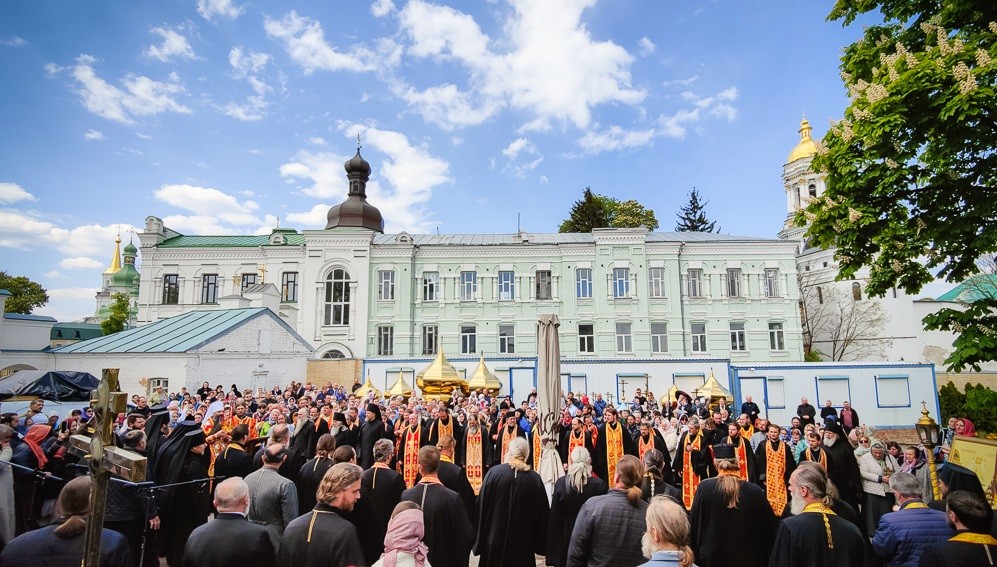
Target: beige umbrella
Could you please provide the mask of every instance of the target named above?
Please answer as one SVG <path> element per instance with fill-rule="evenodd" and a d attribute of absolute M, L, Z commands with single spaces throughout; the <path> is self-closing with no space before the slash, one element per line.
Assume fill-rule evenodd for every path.
<path fill-rule="evenodd" d="M 558 336 L 559 318 L 554 314 L 539 316 L 538 347 L 538 368 L 537 391 L 538 419 L 535 434 L 541 435 L 541 454 L 539 472 L 548 490 L 548 494 L 552 494 L 554 482 L 563 474 L 563 466 L 557 449 L 556 426 L 559 417 L 557 411 L 561 395 L 560 378 L 560 357 Z"/>

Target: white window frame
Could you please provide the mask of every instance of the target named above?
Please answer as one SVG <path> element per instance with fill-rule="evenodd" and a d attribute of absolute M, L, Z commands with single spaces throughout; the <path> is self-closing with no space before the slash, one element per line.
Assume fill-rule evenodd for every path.
<path fill-rule="evenodd" d="M 593 295 L 593 272 L 592 268 L 577 268 L 575 271 L 576 293 L 576 299 L 592 299 Z"/>
<path fill-rule="evenodd" d="M 633 353 L 632 336 L 632 323 L 628 322 L 618 322 L 615 324 L 616 334 L 616 353 Z"/>
<path fill-rule="evenodd" d="M 513 271 L 503 270 L 498 272 L 498 297 L 499 301 L 511 301 L 515 300 L 515 272 Z"/>
<path fill-rule="evenodd" d="M 746 339 L 745 322 L 741 321 L 733 321 L 729 323 L 730 335 L 731 351 L 741 352 L 746 351 Z"/>
<path fill-rule="evenodd" d="M 461 271 L 459 284 L 460 290 L 459 297 L 461 301 L 473 301 L 477 300 L 477 276 L 476 271 Z"/>
<path fill-rule="evenodd" d="M 579 348 L 579 353 L 586 354 L 595 354 L 595 338 L 594 323 L 579 323 L 578 326 Z M 583 330 L 588 330 L 588 333 L 583 333 Z M 583 329 L 583 327 L 587 327 L 587 329 Z"/>
<path fill-rule="evenodd" d="M 707 343 L 706 322 L 692 322 L 690 325 L 690 330 L 692 350 L 693 353 L 703 353 L 707 352 Z"/>
<path fill-rule="evenodd" d="M 783 322 L 772 321 L 768 323 L 770 347 L 770 351 L 785 351 L 785 326 Z"/>
<path fill-rule="evenodd" d="M 613 268 L 612 277 L 612 287 L 613 297 L 617 299 L 629 298 L 630 289 L 629 274 L 629 268 L 623 267 L 618 268 Z"/>
<path fill-rule="evenodd" d="M 764 271 L 764 290 L 765 296 L 771 298 L 780 297 L 779 274 L 779 268 L 766 268 Z"/>
<path fill-rule="evenodd" d="M 537 270 L 535 273 L 535 300 L 553 300 L 553 280 L 552 271 L 548 270 Z"/>
<path fill-rule="evenodd" d="M 498 326 L 499 342 L 498 352 L 504 354 L 515 354 L 515 325 L 511 324 L 501 324 Z"/>
<path fill-rule="evenodd" d="M 439 302 L 441 289 L 440 286 L 440 275 L 438 271 L 430 271 L 422 273 L 422 302 Z"/>
<path fill-rule="evenodd" d="M 650 322 L 651 353 L 657 354 L 668 353 L 667 322 Z"/>
<path fill-rule="evenodd" d="M 699 268 L 690 268 L 687 272 L 687 295 L 691 298 L 700 298 L 704 297 L 703 292 L 703 270 Z"/>
<path fill-rule="evenodd" d="M 661 267 L 652 267 L 648 269 L 649 298 L 666 298 L 665 290 L 666 288 L 665 281 L 665 268 Z"/>
<path fill-rule="evenodd" d="M 438 353 L 439 345 L 439 327 L 436 325 L 423 325 L 421 332 L 421 349 L 422 355 L 435 355 Z"/>
<path fill-rule="evenodd" d="M 351 285 L 349 273 L 345 269 L 337 268 L 329 272 L 325 282 L 324 313 L 323 321 L 325 326 L 349 326 L 350 296 L 350 289 Z M 337 288 L 341 290 L 340 299 L 335 300 Z"/>
<path fill-rule="evenodd" d="M 735 298 L 742 297 L 742 270 L 739 268 L 727 268 L 727 293 L 728 297 L 733 297 Z"/>
<path fill-rule="evenodd" d="M 378 270 L 378 301 L 393 301 L 395 298 L 395 270 Z"/>
<path fill-rule="evenodd" d="M 460 325 L 460 334 L 461 354 L 474 354 L 476 351 L 476 325 Z"/>

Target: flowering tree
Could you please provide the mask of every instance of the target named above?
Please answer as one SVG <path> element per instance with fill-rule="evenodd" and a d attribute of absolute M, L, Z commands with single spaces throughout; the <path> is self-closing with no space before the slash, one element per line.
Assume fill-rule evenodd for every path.
<path fill-rule="evenodd" d="M 997 250 L 997 54 L 997 3 L 992 0 L 954 0 L 936 3 L 912 0 L 838 0 L 828 18 L 850 26 L 861 13 L 880 12 L 885 23 L 866 28 L 863 38 L 846 48 L 842 61 L 842 78 L 852 100 L 842 120 L 834 122 L 819 146 L 812 166 L 826 175 L 827 191 L 801 212 L 796 221 L 810 225 L 807 235 L 816 246 L 836 247 L 841 279 L 850 279 L 863 265 L 870 268 L 867 293 L 880 296 L 894 286 L 915 294 L 937 276 L 956 283 L 978 272 L 977 258 Z M 997 299 L 985 299 L 964 310 L 943 310 L 925 319 L 926 328 L 971 333 L 972 341 L 959 339 L 946 363 L 955 370 L 997 358 L 997 318 L 992 316 Z"/>

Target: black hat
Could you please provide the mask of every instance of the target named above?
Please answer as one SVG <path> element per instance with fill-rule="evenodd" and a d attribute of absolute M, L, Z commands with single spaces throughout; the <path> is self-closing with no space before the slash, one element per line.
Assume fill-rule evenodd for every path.
<path fill-rule="evenodd" d="M 515 411 L 510 410 L 506 412 L 505 412 L 504 416 L 506 419 L 515 417 L 516 413 Z"/>
<path fill-rule="evenodd" d="M 829 417 L 830 418 L 826 419 L 824 427 L 826 431 L 831 432 L 836 434 L 840 437 L 844 437 L 845 433 L 843 429 L 839 423 L 834 419 Z"/>
<path fill-rule="evenodd" d="M 712 445 L 713 454 L 715 459 L 735 459 L 735 450 L 734 445 L 726 443 Z"/>
<path fill-rule="evenodd" d="M 333 415 L 333 420 L 338 422 L 345 423 L 346 419 L 345 414 L 341 412 L 334 412 Z"/>
<path fill-rule="evenodd" d="M 195 447 L 202 444 L 206 443 L 206 439 L 204 431 L 200 429 L 196 429 L 198 430 L 191 431 L 185 434 L 185 437 L 188 442 L 190 447 Z"/>
<path fill-rule="evenodd" d="M 954 491 L 961 490 L 968 491 L 980 497 L 985 497 L 981 481 L 975 472 L 963 466 L 955 464 L 951 462 L 947 462 L 937 470 L 937 475 L 938 479 L 946 484 L 950 493 Z"/>
<path fill-rule="evenodd" d="M 376 415 L 376 419 L 380 419 L 382 415 L 381 413 L 381 409 L 379 405 L 375 403 L 368 403 L 366 407 L 367 411 Z"/>

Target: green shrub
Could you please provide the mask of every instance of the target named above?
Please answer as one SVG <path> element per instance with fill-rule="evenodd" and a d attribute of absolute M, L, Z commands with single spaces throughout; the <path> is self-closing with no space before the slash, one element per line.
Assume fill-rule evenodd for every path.
<path fill-rule="evenodd" d="M 997 393 L 981 384 L 973 386 L 966 384 L 966 400 L 963 406 L 961 415 L 973 421 L 976 429 L 980 431 L 991 432 L 997 432 Z"/>
<path fill-rule="evenodd" d="M 958 389 L 951 380 L 946 385 L 941 387 L 939 391 L 939 399 L 941 411 L 940 422 L 944 428 L 947 424 L 947 420 L 953 416 L 961 416 L 966 400 L 966 395 Z"/>

